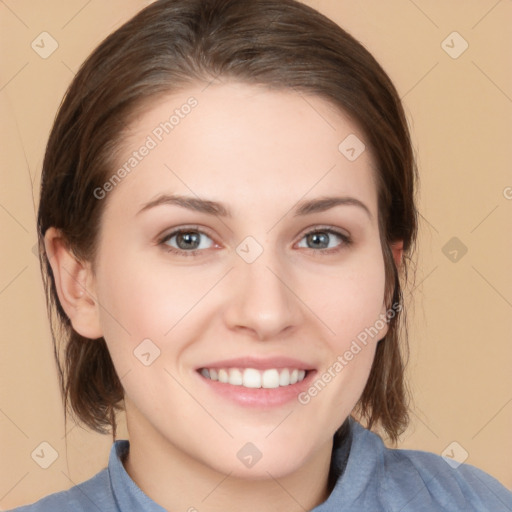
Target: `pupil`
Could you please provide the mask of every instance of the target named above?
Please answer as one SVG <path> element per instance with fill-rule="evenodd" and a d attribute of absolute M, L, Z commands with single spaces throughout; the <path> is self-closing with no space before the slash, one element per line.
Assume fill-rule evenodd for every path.
<path fill-rule="evenodd" d="M 195 233 L 182 233 L 177 236 L 177 242 L 178 246 L 182 249 L 186 249 L 195 248 L 199 245 L 199 234 Z"/>
<path fill-rule="evenodd" d="M 328 235 L 324 233 L 314 233 L 309 235 L 309 242 L 316 247 L 320 247 L 324 248 L 328 247 Z"/>

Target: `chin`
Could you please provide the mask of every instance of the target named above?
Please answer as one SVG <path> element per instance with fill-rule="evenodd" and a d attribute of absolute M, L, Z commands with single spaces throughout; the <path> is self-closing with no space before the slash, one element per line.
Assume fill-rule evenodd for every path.
<path fill-rule="evenodd" d="M 253 437 L 254 441 L 242 440 L 239 436 L 234 440 L 230 441 L 228 446 L 219 450 L 214 454 L 209 454 L 207 464 L 213 469 L 224 474 L 228 474 L 232 477 L 247 480 L 267 480 L 271 478 L 283 478 L 301 469 L 307 461 L 313 454 L 313 447 L 304 447 L 304 442 L 299 440 L 296 444 L 277 442 L 272 442 L 268 439 L 259 441 Z M 266 431 L 265 436 L 269 434 Z"/>

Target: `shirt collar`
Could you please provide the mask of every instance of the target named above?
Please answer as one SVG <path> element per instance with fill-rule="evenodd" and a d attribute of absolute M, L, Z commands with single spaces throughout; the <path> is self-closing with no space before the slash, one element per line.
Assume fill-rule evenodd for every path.
<path fill-rule="evenodd" d="M 354 507 L 361 496 L 367 492 L 369 487 L 380 481 L 376 472 L 380 471 L 381 466 L 378 462 L 383 456 L 384 445 L 380 437 L 366 429 L 350 416 L 348 420 L 348 433 L 337 440 L 335 435 L 331 465 L 331 471 L 337 471 L 337 478 L 333 489 L 326 501 L 314 508 L 311 512 L 350 512 L 361 507 Z"/>
<path fill-rule="evenodd" d="M 164 508 L 157 504 L 142 491 L 135 483 L 128 474 L 125 469 L 122 462 L 129 450 L 129 440 L 118 440 L 112 446 L 109 459 L 109 465 L 108 465 L 111 487 L 116 505 L 119 511 L 140 510 L 147 512 L 166 512 Z"/>

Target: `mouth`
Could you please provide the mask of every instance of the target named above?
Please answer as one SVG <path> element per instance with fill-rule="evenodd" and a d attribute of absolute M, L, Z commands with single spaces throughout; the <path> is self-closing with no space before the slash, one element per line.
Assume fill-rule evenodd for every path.
<path fill-rule="evenodd" d="M 195 373 L 206 387 L 207 392 L 238 406 L 255 408 L 260 411 L 269 410 L 297 400 L 298 395 L 310 386 L 317 372 L 314 365 L 303 360 L 285 356 L 276 356 L 269 358 L 259 358 L 252 356 L 233 358 L 212 362 L 206 362 L 196 369 Z"/>
<path fill-rule="evenodd" d="M 251 389 L 265 388 L 266 389 L 273 389 L 281 387 L 287 387 L 303 381 L 311 370 L 300 369 L 292 367 L 282 368 L 269 368 L 262 370 L 249 367 L 226 367 L 222 368 L 201 368 L 197 371 L 206 379 L 234 386 L 238 386 Z"/>
<path fill-rule="evenodd" d="M 238 358 L 208 363 L 196 369 L 196 375 L 206 386 L 207 392 L 238 406 L 251 408 L 252 410 L 267 411 L 296 401 L 298 396 L 311 385 L 317 372 L 313 365 L 297 359 L 288 357 L 276 357 L 268 359 L 262 359 L 251 357 Z"/>

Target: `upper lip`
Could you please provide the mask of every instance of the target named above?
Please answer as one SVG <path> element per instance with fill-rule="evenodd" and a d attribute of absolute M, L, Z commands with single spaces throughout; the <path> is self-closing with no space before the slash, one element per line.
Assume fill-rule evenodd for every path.
<path fill-rule="evenodd" d="M 198 368 L 196 369 L 208 368 L 214 368 L 218 369 L 223 368 L 252 368 L 260 370 L 273 369 L 280 369 L 289 368 L 303 370 L 309 370 L 313 369 L 312 365 L 297 359 L 283 356 L 268 358 L 257 358 L 249 356 L 245 357 L 242 357 L 206 363 Z"/>

